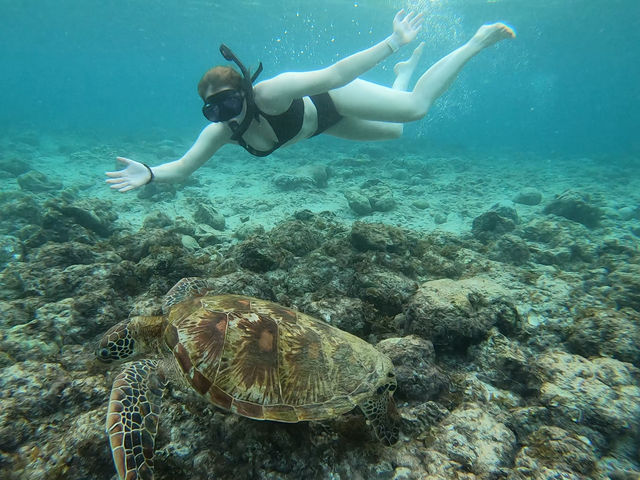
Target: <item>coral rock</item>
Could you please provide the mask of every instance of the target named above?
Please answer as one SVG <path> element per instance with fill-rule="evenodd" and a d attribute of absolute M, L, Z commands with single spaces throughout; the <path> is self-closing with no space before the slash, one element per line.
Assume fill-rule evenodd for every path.
<path fill-rule="evenodd" d="M 522 265 L 528 262 L 531 257 L 531 252 L 529 247 L 526 242 L 516 235 L 509 234 L 505 234 L 496 242 L 490 254 L 491 259 L 499 261 L 508 262 L 517 265 Z"/>
<path fill-rule="evenodd" d="M 544 208 L 544 213 L 549 214 L 554 214 L 582 224 L 590 228 L 596 227 L 599 225 L 604 212 L 598 207 L 591 204 L 591 198 L 588 194 L 584 194 L 569 190 L 559 195 Z"/>
<path fill-rule="evenodd" d="M 364 302 L 358 298 L 340 297 L 329 297 L 324 299 L 301 304 L 300 308 L 306 313 L 341 329 L 356 335 L 362 336 L 369 332 L 371 328 L 371 323 L 373 316 L 373 310 Z"/>
<path fill-rule="evenodd" d="M 470 343 L 475 343 L 482 340 L 496 323 L 512 323 L 517 321 L 517 311 L 508 298 L 508 292 L 489 279 L 478 277 L 460 280 L 442 279 L 423 283 L 409 302 L 406 311 L 407 325 L 408 331 L 429 339 L 437 346 L 455 349 L 464 348 Z"/>
<path fill-rule="evenodd" d="M 452 412 L 436 429 L 436 439 L 431 448 L 440 452 L 459 464 L 465 469 L 484 478 L 494 478 L 505 473 L 507 468 L 511 463 L 511 459 L 516 446 L 516 438 L 514 433 L 492 415 L 482 409 L 479 405 L 471 403 L 462 405 Z"/>
<path fill-rule="evenodd" d="M 395 208 L 396 204 L 393 194 L 393 190 L 386 184 L 378 180 L 371 180 L 364 183 L 359 190 L 351 190 L 344 193 L 351 209 L 356 213 L 360 215 L 365 215 L 375 211 L 389 211 Z"/>
<path fill-rule="evenodd" d="M 217 211 L 216 209 L 209 205 L 198 204 L 196 210 L 193 216 L 194 220 L 199 223 L 203 223 L 208 225 L 215 229 L 220 230 L 224 230 L 226 222 L 224 216 Z"/>
<path fill-rule="evenodd" d="M 344 193 L 345 198 L 346 198 L 350 208 L 358 215 L 365 215 L 370 214 L 373 210 L 370 203 L 369 198 L 359 191 L 355 190 L 350 190 Z"/>
<path fill-rule="evenodd" d="M 585 317 L 577 319 L 569 330 L 568 343 L 573 352 L 587 357 L 594 356 L 610 356 L 622 361 L 632 363 L 640 367 L 640 314 L 630 308 L 621 310 L 590 310 Z"/>
<path fill-rule="evenodd" d="M 595 449 L 588 438 L 576 435 L 554 426 L 543 426 L 528 436 L 524 442 L 524 446 L 518 453 L 515 460 L 514 479 L 574 478 L 580 479 L 593 473 L 597 459 Z"/>
<path fill-rule="evenodd" d="M 290 173 L 280 173 L 275 175 L 272 180 L 275 185 L 282 190 L 291 190 L 308 188 L 313 187 L 318 187 L 323 188 L 327 186 L 330 173 L 329 169 L 325 165 L 317 164 L 303 166 Z"/>
<path fill-rule="evenodd" d="M 620 266 L 608 276 L 608 285 L 612 286 L 609 298 L 615 303 L 618 308 L 631 307 L 640 313 L 640 264 L 636 263 L 627 263 Z"/>
<path fill-rule="evenodd" d="M 568 424 L 586 424 L 610 437 L 640 428 L 640 388 L 638 384 L 640 370 L 627 363 L 608 358 L 596 358 L 589 360 L 583 357 L 559 351 L 549 351 L 537 358 L 534 366 L 536 373 L 542 381 L 539 393 L 540 403 L 545 406 L 557 417 Z"/>
<path fill-rule="evenodd" d="M 542 201 L 542 196 L 540 192 L 535 189 L 531 188 L 524 188 L 513 198 L 513 202 L 515 203 L 532 206 L 538 205 Z"/>
<path fill-rule="evenodd" d="M 351 243 L 357 250 L 362 251 L 372 250 L 377 251 L 400 253 L 406 251 L 408 247 L 408 240 L 405 232 L 399 228 L 379 223 L 372 223 L 354 222 L 352 226 L 351 235 Z"/>
<path fill-rule="evenodd" d="M 397 397 L 401 399 L 426 401 L 434 397 L 448 388 L 448 380 L 435 363 L 435 354 L 433 345 L 429 341 L 413 335 L 402 338 L 391 338 L 383 340 L 377 344 L 377 348 L 388 356 L 394 364 L 398 386 Z"/>
<path fill-rule="evenodd" d="M 35 170 L 31 170 L 18 176 L 17 181 L 21 189 L 29 192 L 36 193 L 55 191 L 62 189 L 62 182 L 53 181 L 40 171 Z"/>
<path fill-rule="evenodd" d="M 494 206 L 491 210 L 484 213 L 474 219 L 472 225 L 472 232 L 474 236 L 482 241 L 487 241 L 506 233 L 514 230 L 519 220 L 517 214 L 514 209 L 506 207 Z"/>

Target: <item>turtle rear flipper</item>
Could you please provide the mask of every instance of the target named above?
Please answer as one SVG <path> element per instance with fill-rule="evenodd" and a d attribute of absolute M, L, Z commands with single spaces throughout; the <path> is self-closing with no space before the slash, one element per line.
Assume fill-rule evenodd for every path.
<path fill-rule="evenodd" d="M 398 440 L 399 436 L 399 431 L 400 417 L 395 405 L 393 397 L 386 391 L 381 394 L 375 394 L 365 400 L 359 405 L 365 416 L 373 428 L 377 438 L 383 443 L 388 446 L 395 444 Z"/>
<path fill-rule="evenodd" d="M 187 298 L 204 295 L 207 291 L 209 289 L 207 281 L 198 277 L 186 277 L 178 281 L 169 291 L 165 296 L 162 308 L 164 314 L 168 313 L 169 309 L 174 305 L 181 302 Z"/>
<path fill-rule="evenodd" d="M 123 370 L 116 378 L 113 384 L 108 407 L 106 427 L 115 466 L 120 480 L 153 480 L 153 456 L 161 403 L 165 385 L 164 381 L 157 372 L 157 361 L 142 360 L 126 364 Z"/>

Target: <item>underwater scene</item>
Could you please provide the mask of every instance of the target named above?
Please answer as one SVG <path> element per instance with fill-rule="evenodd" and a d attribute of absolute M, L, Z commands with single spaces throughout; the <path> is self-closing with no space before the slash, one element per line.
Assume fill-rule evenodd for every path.
<path fill-rule="evenodd" d="M 468 0 L 184 1 L 0 0 L 0 480 L 299 480 L 553 480 L 640 480 L 640 3 L 636 0 Z"/>

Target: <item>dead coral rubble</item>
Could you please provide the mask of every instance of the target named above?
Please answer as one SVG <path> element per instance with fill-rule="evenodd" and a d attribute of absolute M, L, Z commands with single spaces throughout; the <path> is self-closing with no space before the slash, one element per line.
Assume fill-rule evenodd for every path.
<path fill-rule="evenodd" d="M 23 194 L 2 198 L 0 232 L 15 239 L 0 275 L 0 477 L 10 479 L 112 479 L 114 471 L 103 430 L 106 400 L 117 365 L 106 368 L 93 362 L 95 340 L 104 330 L 129 314 L 158 314 L 161 296 L 182 276 L 209 277 L 213 291 L 257 296 L 292 306 L 369 340 L 391 357 L 397 369 L 399 409 L 403 424 L 402 440 L 392 448 L 384 448 L 372 439 L 362 416 L 354 413 L 323 423 L 282 424 L 249 420 L 222 412 L 174 386 L 165 397 L 157 444 L 156 478 L 295 479 L 299 478 L 462 479 L 638 478 L 640 379 L 637 367 L 637 306 L 633 270 L 640 260 L 634 250 L 609 244 L 595 254 L 593 231 L 576 222 L 556 217 L 520 223 L 509 209 L 478 221 L 475 235 L 422 234 L 387 225 L 358 222 L 346 226 L 331 215 L 300 212 L 267 232 L 258 228 L 234 238 L 213 228 L 215 212 L 206 208 L 195 215 L 210 228 L 160 214 L 149 215 L 138 232 L 118 222 L 116 211 L 106 202 L 80 201 L 71 194 L 49 201 Z M 623 256 L 629 266 L 607 271 L 601 262 L 619 265 Z"/>

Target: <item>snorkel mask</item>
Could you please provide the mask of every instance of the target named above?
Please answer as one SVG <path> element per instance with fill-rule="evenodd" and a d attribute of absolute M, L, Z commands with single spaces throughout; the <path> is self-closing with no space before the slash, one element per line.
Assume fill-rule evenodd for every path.
<path fill-rule="evenodd" d="M 230 122 L 230 126 L 235 134 L 231 137 L 234 141 L 241 137 L 246 130 L 253 119 L 258 117 L 258 112 L 254 102 L 253 89 L 253 83 L 263 69 L 262 63 L 260 62 L 256 71 L 252 76 L 250 72 L 235 55 L 225 44 L 220 44 L 220 51 L 224 58 L 229 61 L 233 61 L 238 67 L 243 75 L 242 88 L 242 92 L 232 89 L 224 90 L 210 96 L 205 99 L 205 103 L 202 109 L 204 116 L 209 120 L 213 122 L 227 121 L 241 113 L 243 106 L 243 100 L 246 100 L 247 106 L 247 110 L 242 123 Z"/>
<path fill-rule="evenodd" d="M 242 111 L 244 98 L 241 92 L 231 89 L 227 89 L 214 94 L 208 97 L 205 101 L 202 111 L 205 117 L 212 122 L 220 122 L 227 121 L 234 117 L 238 116 Z"/>

